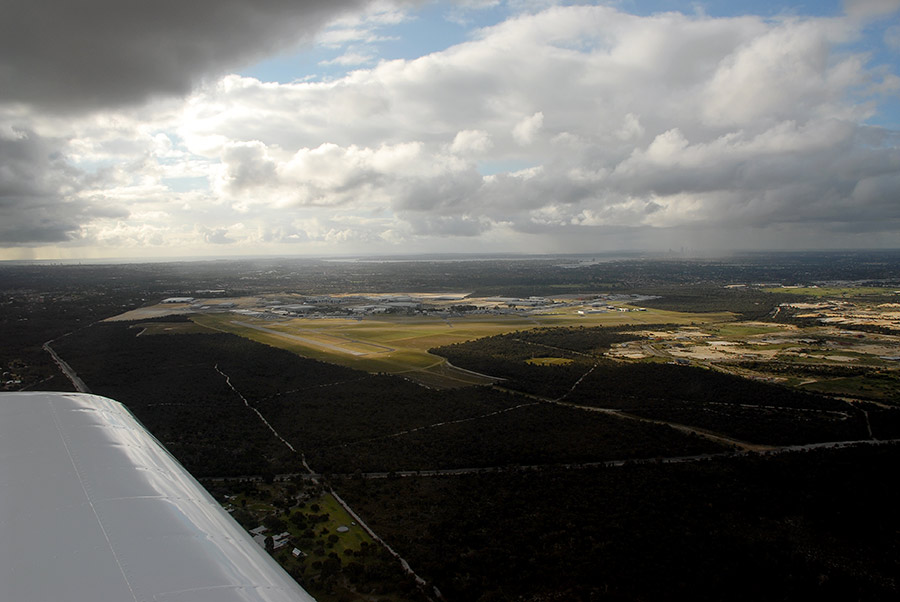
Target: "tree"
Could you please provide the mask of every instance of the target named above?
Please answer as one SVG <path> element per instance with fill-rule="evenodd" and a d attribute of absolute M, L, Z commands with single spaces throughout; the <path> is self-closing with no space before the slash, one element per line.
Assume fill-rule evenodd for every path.
<path fill-rule="evenodd" d="M 286 530 L 286 526 L 285 521 L 277 516 L 273 515 L 268 515 L 262 521 L 266 528 L 273 532 L 280 533 Z"/>

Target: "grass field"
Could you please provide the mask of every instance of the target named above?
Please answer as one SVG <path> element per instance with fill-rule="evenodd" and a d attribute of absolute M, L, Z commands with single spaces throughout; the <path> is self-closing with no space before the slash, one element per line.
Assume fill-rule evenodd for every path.
<path fill-rule="evenodd" d="M 900 380 L 887 377 L 877 378 L 869 376 L 860 376 L 828 379 L 824 379 L 810 383 L 805 383 L 801 388 L 828 394 L 855 397 L 861 397 L 880 400 L 896 405 L 900 391 Z"/>
<path fill-rule="evenodd" d="M 135 328 L 141 329 L 139 336 L 163 335 L 172 334 L 182 334 L 209 333 L 211 330 L 199 324 L 191 322 L 148 322 L 135 325 Z"/>
<path fill-rule="evenodd" d="M 362 542 L 373 544 L 372 538 L 360 527 L 353 520 L 343 507 L 330 494 L 325 493 L 293 512 L 301 512 L 308 515 L 317 513 L 308 509 L 312 503 L 319 507 L 318 513 L 327 514 L 329 518 L 325 521 L 317 523 L 315 531 L 319 532 L 338 533 L 337 529 L 342 526 L 347 526 L 350 530 L 339 535 L 338 541 L 329 548 L 341 554 L 348 548 L 358 552 Z M 246 494 L 240 494 L 233 501 L 233 507 L 242 507 L 258 516 L 273 515 L 281 515 L 282 511 L 271 503 L 271 495 L 265 500 Z M 286 528 L 297 540 L 302 537 L 302 531 L 288 521 Z M 264 491 L 271 492 L 276 491 L 276 487 L 260 484 L 259 488 Z"/>
<path fill-rule="evenodd" d="M 284 494 L 278 484 L 272 485 L 258 484 L 259 490 L 266 495 L 264 500 L 258 495 L 241 494 L 231 501 L 234 508 L 243 508 L 257 518 L 261 525 L 265 516 L 277 516 L 283 519 L 285 529 L 291 536 L 291 544 L 274 552 L 274 557 L 283 568 L 293 574 L 303 575 L 307 588 L 319 586 L 314 579 L 323 573 L 323 561 L 332 553 L 344 562 L 370 563 L 371 559 L 360 553 L 367 547 L 376 549 L 374 540 L 346 511 L 331 494 L 325 493 L 286 513 L 271 503 L 271 499 Z M 346 599 L 332 592 L 316 591 L 316 599 L 321 600 L 341 600 Z M 299 527 L 290 518 L 298 514 L 306 516 L 306 527 Z M 303 554 L 296 558 L 292 553 L 295 544 L 300 545 Z M 394 596 L 385 596 L 383 600 L 396 600 Z"/>
<path fill-rule="evenodd" d="M 740 323 L 724 324 L 709 328 L 703 329 L 707 332 L 723 337 L 745 337 L 762 334 L 767 334 L 779 331 L 784 330 L 784 326 L 779 324 Z"/>
<path fill-rule="evenodd" d="M 525 315 L 476 315 L 446 319 L 434 316 L 367 316 L 361 319 L 345 318 L 265 320 L 231 314 L 198 314 L 191 317 L 194 322 L 208 328 L 235 334 L 308 357 L 374 373 L 382 372 L 403 375 L 429 386 L 441 388 L 493 383 L 490 377 L 458 369 L 448 364 L 445 359 L 428 353 L 430 348 L 531 328 L 555 326 L 611 326 L 629 324 L 654 324 L 663 323 L 682 324 L 730 321 L 734 315 L 727 313 L 692 314 L 658 310 L 581 315 L 569 308 L 566 312 Z"/>
<path fill-rule="evenodd" d="M 574 363 L 574 360 L 568 358 L 554 357 L 539 357 L 526 360 L 526 363 L 536 365 L 566 365 Z"/>
<path fill-rule="evenodd" d="M 853 297 L 876 296 L 889 296 L 894 295 L 895 289 L 878 287 L 777 287 L 763 289 L 764 291 L 774 293 L 791 294 L 801 296 L 826 297 Z"/>

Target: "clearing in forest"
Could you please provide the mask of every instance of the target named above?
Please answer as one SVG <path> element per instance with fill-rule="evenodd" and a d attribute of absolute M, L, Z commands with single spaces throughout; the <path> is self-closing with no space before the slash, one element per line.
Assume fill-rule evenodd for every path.
<path fill-rule="evenodd" d="M 190 317 L 196 323 L 209 328 L 234 334 L 291 351 L 300 355 L 374 373 L 382 372 L 402 375 L 428 386 L 442 388 L 493 383 L 497 379 L 453 367 L 444 358 L 428 353 L 431 348 L 532 328 L 559 326 L 612 326 L 628 324 L 676 323 L 683 324 L 732 320 L 734 315 L 726 313 L 692 314 L 658 310 L 581 314 L 571 310 L 563 313 L 544 313 L 534 312 L 510 315 L 467 315 L 458 317 L 378 315 L 359 318 L 288 318 L 273 320 L 229 313 L 197 314 Z"/>

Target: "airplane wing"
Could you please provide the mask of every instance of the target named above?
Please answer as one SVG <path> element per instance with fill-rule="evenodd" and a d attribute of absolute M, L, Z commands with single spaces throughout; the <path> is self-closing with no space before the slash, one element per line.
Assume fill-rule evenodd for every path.
<path fill-rule="evenodd" d="M 70 602 L 315 602 L 247 533 L 120 403 L 99 396 L 75 393 L 0 393 L 0 600 L 23 602 L 65 601 Z"/>

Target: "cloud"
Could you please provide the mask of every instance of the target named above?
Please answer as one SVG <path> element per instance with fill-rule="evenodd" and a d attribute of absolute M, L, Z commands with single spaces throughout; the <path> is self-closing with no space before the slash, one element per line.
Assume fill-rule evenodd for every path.
<path fill-rule="evenodd" d="M 483 10 L 496 7 L 501 4 L 500 0 L 455 0 L 454 5 L 465 10 Z"/>
<path fill-rule="evenodd" d="M 448 249 L 464 236 L 467 249 L 555 251 L 690 244 L 819 245 L 866 243 L 864 232 L 880 233 L 882 244 L 900 244 L 900 217 L 891 196 L 900 178 L 900 133 L 866 124 L 878 115 L 880 99 L 895 92 L 898 76 L 847 49 L 865 27 L 855 18 L 754 17 L 714 18 L 670 12 L 640 18 L 607 6 L 557 6 L 524 13 L 473 33 L 467 42 L 413 59 L 385 61 L 334 80 L 279 84 L 233 75 L 205 82 L 185 98 L 69 118 L 49 117 L 27 109 L 0 111 L 0 142 L 10 157 L 0 164 L 1 180 L 32 191 L 48 208 L 65 203 L 56 223 L 42 222 L 39 209 L 31 210 L 21 237 L 146 246 L 161 240 L 195 249 L 225 244 L 236 252 L 290 249 L 316 253 Z M 373 9 L 337 22 L 333 31 L 365 30 Z M 25 196 L 8 193 L 8 214 L 26 205 Z M 187 178 L 201 181 L 200 186 L 175 186 Z M 31 144 L 30 160 L 14 160 Z"/>
<path fill-rule="evenodd" d="M 884 38 L 885 44 L 889 47 L 895 50 L 900 50 L 900 25 L 896 25 L 891 27 L 890 27 L 885 31 Z"/>
<path fill-rule="evenodd" d="M 519 144 L 524 146 L 533 142 L 535 137 L 542 127 L 544 118 L 543 113 L 539 111 L 530 116 L 523 119 L 517 123 L 513 129 L 513 137 Z"/>
<path fill-rule="evenodd" d="M 862 82 L 832 82 L 831 76 L 838 74 L 841 66 L 828 67 L 830 47 L 827 28 L 816 22 L 788 23 L 773 28 L 726 56 L 707 83 L 704 91 L 703 117 L 710 123 L 716 125 L 738 125 L 752 121 L 764 120 L 771 123 L 795 117 L 800 109 L 811 109 L 836 95 L 849 84 Z"/>
<path fill-rule="evenodd" d="M 371 53 L 363 52 L 349 51 L 333 59 L 320 61 L 319 65 L 330 65 L 353 66 L 363 65 L 373 63 L 375 60 L 375 55 Z"/>
<path fill-rule="evenodd" d="M 310 41 L 321 27 L 342 14 L 365 5 L 365 0 L 267 0 L 259 3 L 240 0 L 157 0 L 153 2 L 123 2 L 119 0 L 82 0 L 78 2 L 43 0 L 4 0 L 0 32 L 0 102 L 20 102 L 63 113 L 140 103 L 154 96 L 185 95 L 200 81 L 291 46 Z"/>
<path fill-rule="evenodd" d="M 850 16 L 854 17 L 871 18 L 891 14 L 900 10 L 900 0 L 844 0 L 844 4 L 845 12 Z"/>
<path fill-rule="evenodd" d="M 491 137 L 487 132 L 480 130 L 464 130 L 457 133 L 450 147 L 451 152 L 455 154 L 472 154 L 479 155 L 488 151 L 492 145 Z"/>
<path fill-rule="evenodd" d="M 229 237 L 227 228 L 219 228 L 214 230 L 204 230 L 204 240 L 208 243 L 220 245 L 225 245 L 232 244 L 237 241 L 233 238 Z"/>
<path fill-rule="evenodd" d="M 346 12 L 339 17 L 335 19 L 316 36 L 316 43 L 322 46 L 336 48 L 349 44 L 363 44 L 370 45 L 395 39 L 378 32 L 385 28 L 408 21 L 411 17 L 403 6 L 411 3 L 407 0 L 369 0 L 360 11 Z"/>
<path fill-rule="evenodd" d="M 473 165 L 450 155 L 438 157 L 424 153 L 422 143 L 406 143 L 373 148 L 352 146 L 346 147 L 328 143 L 315 148 L 302 148 L 292 155 L 263 147 L 261 142 L 231 144 L 223 152 L 223 169 L 219 172 L 216 185 L 219 194 L 236 202 L 249 202 L 256 208 L 274 206 L 281 209 L 328 207 L 356 211 L 379 204 L 413 212 L 440 211 L 464 203 L 467 195 L 477 188 L 480 178 Z"/>
<path fill-rule="evenodd" d="M 455 0 L 447 10 L 444 15 L 444 19 L 452 23 L 462 26 L 467 26 L 473 18 L 473 14 L 483 10 L 498 8 L 501 4 L 501 0 Z"/>
<path fill-rule="evenodd" d="M 408 220 L 412 228 L 412 234 L 419 236 L 458 237 L 474 237 L 482 234 L 492 229 L 492 225 L 488 220 L 467 215 L 457 216 L 447 216 L 423 214 L 409 216 Z"/>
<path fill-rule="evenodd" d="M 274 160 L 270 157 L 264 144 L 258 141 L 232 143 L 227 146 L 222 154 L 222 161 L 224 169 L 227 174 L 225 185 L 230 191 L 241 191 L 269 184 L 275 179 L 276 165 Z"/>
<path fill-rule="evenodd" d="M 59 141 L 42 137 L 34 132 L 9 128 L 0 138 L 0 246 L 11 246 L 56 243 L 77 240 L 82 224 L 99 217 L 126 216 L 127 212 L 120 209 L 110 208 L 83 198 L 79 194 L 85 187 L 84 174 L 71 167 L 58 152 Z"/>
<path fill-rule="evenodd" d="M 245 173 L 262 173 L 251 190 L 229 189 L 232 196 L 253 196 L 260 208 L 269 204 L 292 212 L 320 206 L 352 213 L 385 211 L 389 217 L 365 226 L 393 238 L 480 236 L 495 229 L 530 234 L 630 227 L 640 245 L 654 228 L 784 228 L 791 224 L 818 223 L 822 230 L 842 229 L 841 222 L 859 221 L 859 228 L 882 229 L 885 222 L 855 216 L 853 189 L 867 178 L 896 171 L 896 139 L 860 125 L 872 108 L 850 104 L 847 93 L 873 78 L 859 57 L 835 54 L 834 48 L 850 36 L 847 24 L 828 19 L 710 19 L 669 13 L 640 18 L 603 7 L 565 7 L 519 17 L 481 31 L 474 40 L 418 59 L 385 62 L 332 82 L 271 85 L 243 77 L 200 93 L 197 106 L 218 106 L 209 131 L 202 120 L 192 120 L 183 131 L 187 139 L 218 133 L 257 150 L 234 165 L 227 151 L 222 157 L 231 182 L 245 181 Z M 474 159 L 536 166 L 525 170 L 481 176 Z"/>

